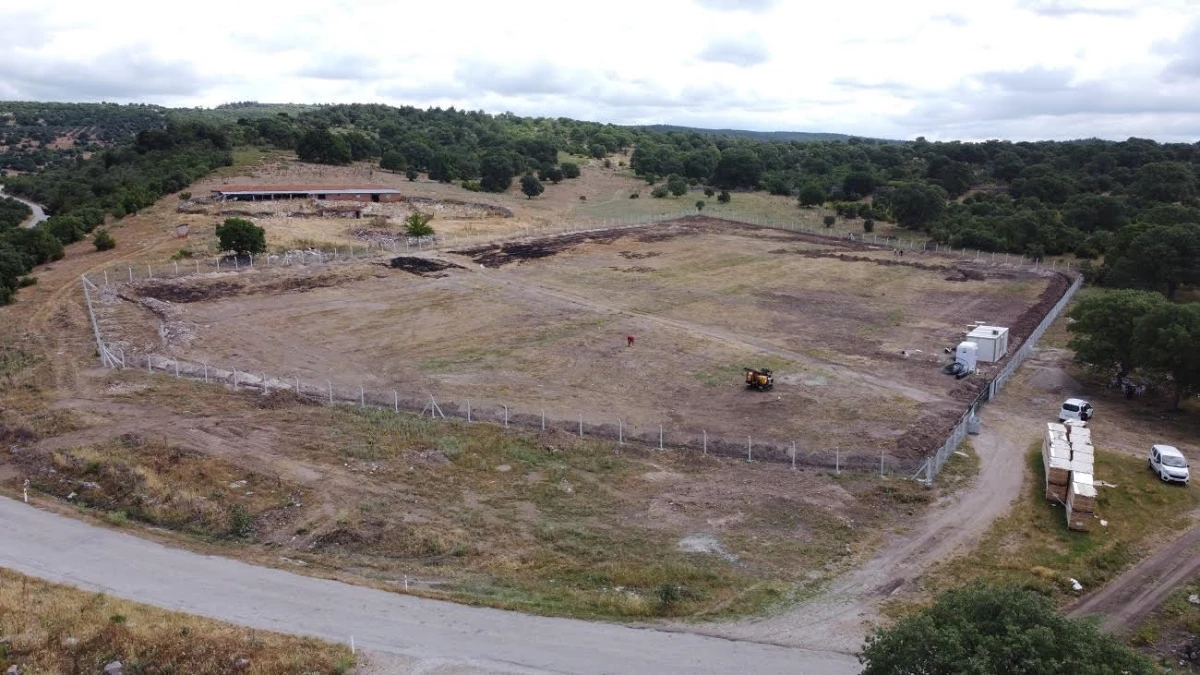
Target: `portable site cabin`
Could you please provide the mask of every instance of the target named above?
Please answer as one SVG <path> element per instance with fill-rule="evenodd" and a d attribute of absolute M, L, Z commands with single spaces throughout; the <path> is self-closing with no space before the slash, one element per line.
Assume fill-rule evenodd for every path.
<path fill-rule="evenodd" d="M 972 329 L 966 336 L 966 340 L 974 343 L 978 346 L 977 357 L 979 362 L 991 363 L 999 361 L 1007 354 L 1009 329 L 1005 327 L 979 325 Z"/>

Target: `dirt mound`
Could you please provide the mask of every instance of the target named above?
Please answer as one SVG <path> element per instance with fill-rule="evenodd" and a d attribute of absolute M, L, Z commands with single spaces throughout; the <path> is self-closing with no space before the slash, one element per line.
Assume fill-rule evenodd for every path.
<path fill-rule="evenodd" d="M 944 277 L 945 280 L 955 282 L 978 281 L 985 280 L 986 276 L 983 272 L 977 270 L 955 267 L 950 274 Z"/>
<path fill-rule="evenodd" d="M 1041 322 L 1046 315 L 1062 297 L 1071 284 L 1071 280 L 1066 274 L 1054 273 L 1046 288 L 1042 293 L 1037 303 L 1024 311 L 1015 323 L 1010 326 L 1010 333 L 1009 354 L 1015 353 Z"/>
<path fill-rule="evenodd" d="M 319 404 L 313 399 L 290 390 L 275 390 L 265 395 L 247 394 L 247 396 L 251 396 L 257 408 L 271 410 L 287 408 L 297 406 L 314 406 Z"/>
<path fill-rule="evenodd" d="M 390 259 L 390 267 L 406 271 L 419 276 L 437 278 L 449 276 L 441 272 L 450 269 L 465 269 L 460 265 L 439 260 L 409 256 L 401 256 Z"/>

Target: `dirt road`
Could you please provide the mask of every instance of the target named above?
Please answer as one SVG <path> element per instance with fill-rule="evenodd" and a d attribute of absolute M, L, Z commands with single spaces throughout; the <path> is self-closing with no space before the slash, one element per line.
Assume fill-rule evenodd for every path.
<path fill-rule="evenodd" d="M 1126 572 L 1096 592 L 1085 597 L 1069 610 L 1068 615 L 1075 618 L 1091 615 L 1101 615 L 1101 630 L 1108 633 L 1120 633 L 1135 626 L 1161 604 L 1176 588 L 1200 576 L 1200 527 L 1196 527 Z"/>
<path fill-rule="evenodd" d="M 974 545 L 994 519 L 1005 513 L 1020 492 L 1023 472 L 1023 455 L 1016 417 L 992 405 L 982 411 L 983 431 L 972 439 L 981 461 L 980 473 L 973 485 L 955 494 L 938 505 L 907 533 L 897 536 L 864 565 L 839 579 L 821 598 L 765 620 L 739 623 L 706 633 L 790 646 L 811 648 L 815 646 L 850 653 L 859 648 L 870 625 L 878 621 L 877 604 L 902 588 L 932 564 Z"/>
<path fill-rule="evenodd" d="M 401 655 L 406 672 L 453 668 L 453 672 L 660 673 L 855 673 L 860 669 L 856 660 L 846 655 L 598 623 L 540 617 L 441 602 L 339 583 L 165 547 L 147 540 L 48 513 L 14 500 L 0 498 L 0 565 L 31 575 L 147 603 L 263 629 L 316 636 L 347 643 L 353 635 L 357 647 Z"/>

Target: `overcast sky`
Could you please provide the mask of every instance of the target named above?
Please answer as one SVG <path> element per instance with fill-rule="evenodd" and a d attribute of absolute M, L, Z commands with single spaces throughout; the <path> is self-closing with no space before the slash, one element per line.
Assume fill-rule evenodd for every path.
<path fill-rule="evenodd" d="M 143 102 L 175 106 L 211 106 L 230 101 L 293 102 L 371 102 L 464 108 L 623 123 L 659 123 L 766 130 L 822 131 L 881 137 L 978 140 L 1148 137 L 1166 141 L 1200 141 L 1200 0 L 982 0 L 978 1 L 606 0 L 587 2 L 408 0 L 210 0 L 178 6 L 158 0 L 56 0 L 40 3 L 0 0 L 0 99 Z"/>

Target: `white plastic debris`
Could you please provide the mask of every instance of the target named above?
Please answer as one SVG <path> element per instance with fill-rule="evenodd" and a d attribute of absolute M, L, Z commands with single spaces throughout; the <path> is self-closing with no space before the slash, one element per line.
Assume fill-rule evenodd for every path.
<path fill-rule="evenodd" d="M 1188 600 L 1191 604 L 1200 605 L 1200 595 L 1193 594 L 1189 596 Z"/>
<path fill-rule="evenodd" d="M 1104 519 L 1100 519 L 1100 523 L 1102 527 L 1107 527 L 1108 522 Z"/>
<path fill-rule="evenodd" d="M 1082 586 L 1076 579 L 1072 578 L 1070 580 L 1073 590 L 1078 592 L 1083 590 Z"/>

